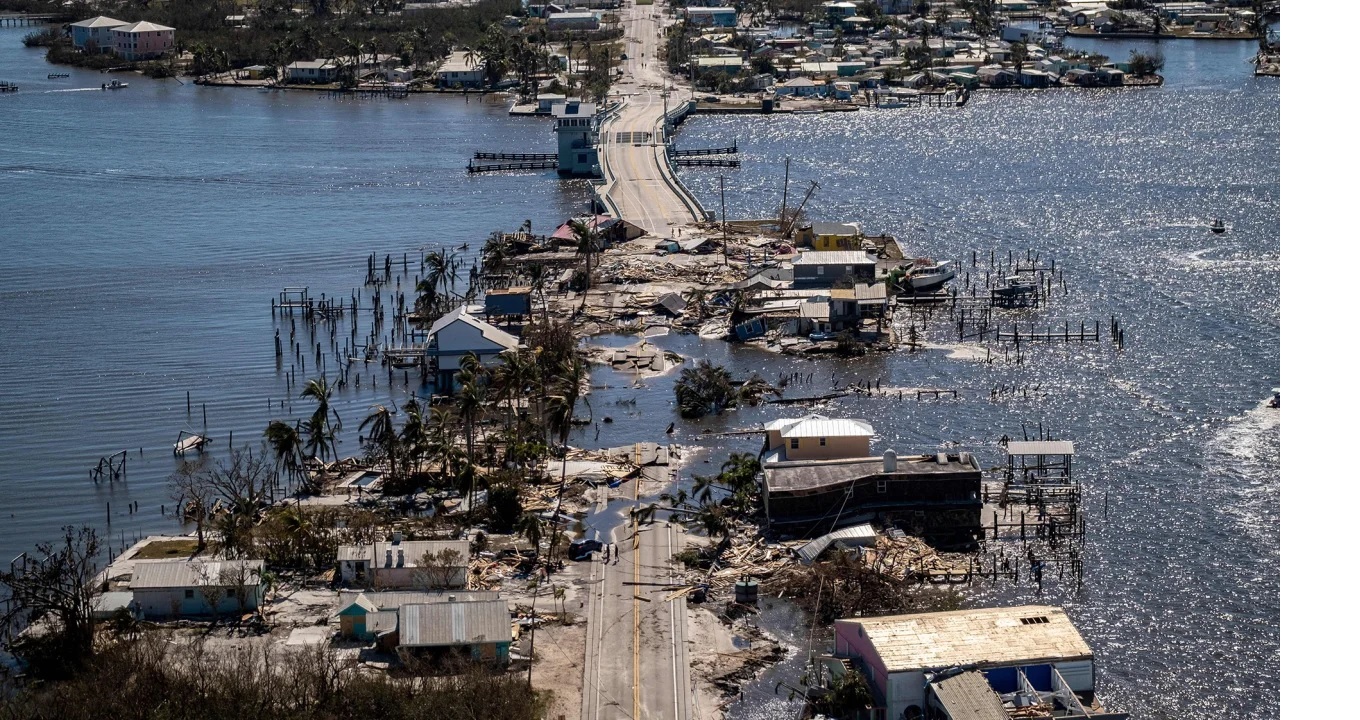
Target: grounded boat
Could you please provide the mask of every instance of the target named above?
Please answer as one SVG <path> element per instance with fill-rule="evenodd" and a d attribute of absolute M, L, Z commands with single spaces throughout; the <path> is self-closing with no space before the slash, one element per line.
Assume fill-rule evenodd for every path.
<path fill-rule="evenodd" d="M 908 273 L 901 283 L 904 291 L 915 293 L 924 293 L 933 292 L 955 277 L 956 273 L 952 261 L 937 262 L 928 258 L 919 258 L 912 261 L 908 269 Z"/>
<path fill-rule="evenodd" d="M 1226 232 L 1227 228 L 1224 222 L 1221 218 L 1217 218 L 1209 225 L 1210 231 L 1216 234 L 1221 234 Z"/>

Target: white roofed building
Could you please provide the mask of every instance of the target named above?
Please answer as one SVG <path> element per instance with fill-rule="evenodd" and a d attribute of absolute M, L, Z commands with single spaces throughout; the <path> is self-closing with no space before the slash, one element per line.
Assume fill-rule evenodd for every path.
<path fill-rule="evenodd" d="M 350 586 L 369 587 L 434 589 L 439 588 L 462 588 L 466 583 L 467 564 L 470 558 L 470 543 L 466 540 L 402 540 L 401 535 L 396 533 L 391 541 L 339 546 L 337 553 L 337 561 L 342 583 Z"/>

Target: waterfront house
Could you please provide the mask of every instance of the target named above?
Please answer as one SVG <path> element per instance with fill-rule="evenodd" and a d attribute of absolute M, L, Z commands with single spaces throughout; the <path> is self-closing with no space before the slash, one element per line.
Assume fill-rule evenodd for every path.
<path fill-rule="evenodd" d="M 813 222 L 799 228 L 797 238 L 799 244 L 817 251 L 860 250 L 863 233 L 858 223 L 843 223 Z"/>
<path fill-rule="evenodd" d="M 339 66 L 333 59 L 317 59 L 308 61 L 297 61 L 290 64 L 285 68 L 286 81 L 290 83 L 323 84 L 335 82 L 338 76 Z"/>
<path fill-rule="evenodd" d="M 227 560 L 204 558 L 198 559 L 180 558 L 161 560 L 149 560 L 136 563 L 128 588 L 133 594 L 134 607 L 145 617 L 154 618 L 193 617 L 239 614 L 256 609 L 262 600 L 264 588 L 261 577 L 264 565 L 263 560 Z"/>
<path fill-rule="evenodd" d="M 437 388 L 442 392 L 451 392 L 456 386 L 455 377 L 465 356 L 471 354 L 484 364 L 497 364 L 501 354 L 518 348 L 520 342 L 513 335 L 470 314 L 465 306 L 458 310 L 447 314 L 435 321 L 429 330 L 426 354 L 431 361 Z"/>
<path fill-rule="evenodd" d="M 99 16 L 73 23 L 69 27 L 70 34 L 73 46 L 88 53 L 98 53 L 111 52 L 115 44 L 113 32 L 115 28 L 124 27 L 130 24 L 123 21 L 104 16 Z"/>
<path fill-rule="evenodd" d="M 728 7 L 690 7 L 685 9 L 685 16 L 690 24 L 697 27 L 735 27 L 737 18 L 736 8 Z"/>
<path fill-rule="evenodd" d="M 1043 88 L 1047 88 L 1050 84 L 1050 75 L 1043 71 L 1035 69 L 1023 68 L 1017 78 L 1018 84 L 1020 87 L 1036 89 Z"/>
<path fill-rule="evenodd" d="M 467 87 L 480 87 L 485 79 L 485 68 L 484 63 L 477 61 L 466 52 L 455 52 L 442 62 L 436 73 L 438 84 L 440 88 Z"/>
<path fill-rule="evenodd" d="M 1094 695 L 1094 654 L 1064 611 L 1057 606 L 1024 606 L 842 619 L 835 620 L 835 655 L 820 662 L 834 676 L 854 667 L 867 679 L 874 701 L 874 717 L 925 717 L 958 720 L 1004 720 L 1018 716 L 1041 718 L 1082 718 L 1092 720 L 1126 720 L 1127 714 L 1106 712 Z"/>
<path fill-rule="evenodd" d="M 552 113 L 555 119 L 554 131 L 558 139 L 558 171 L 560 175 L 597 177 L 601 174 L 597 146 L 599 122 L 596 104 L 571 100 L 552 105 Z"/>
<path fill-rule="evenodd" d="M 842 526 L 873 520 L 889 524 L 900 524 L 913 533 L 947 544 L 969 544 L 980 535 L 981 471 L 976 459 L 966 452 L 900 456 L 890 449 L 877 456 L 870 454 L 870 441 L 875 431 L 865 420 L 834 419 L 819 415 L 777 420 L 765 425 L 766 439 L 760 456 L 764 477 L 762 495 L 770 528 L 787 533 L 827 532 Z"/>
<path fill-rule="evenodd" d="M 1115 67 L 1105 66 L 1095 70 L 1095 74 L 1100 84 L 1112 86 L 1120 86 L 1124 84 L 1125 72 Z"/>
<path fill-rule="evenodd" d="M 135 61 L 157 59 L 172 51 L 174 44 L 175 28 L 143 21 L 132 24 L 113 28 L 114 53 L 126 60 Z"/>
<path fill-rule="evenodd" d="M 806 77 L 796 78 L 776 87 L 776 94 L 781 96 L 804 97 L 818 97 L 825 93 L 825 84 L 818 82 Z"/>
<path fill-rule="evenodd" d="M 564 31 L 591 31 L 598 30 L 600 26 L 599 20 L 593 12 L 557 12 L 548 16 L 547 23 L 547 28 L 549 32 Z"/>
<path fill-rule="evenodd" d="M 482 601 L 403 605 L 398 612 L 399 647 L 415 655 L 428 657 L 453 654 L 475 661 L 506 665 L 510 659 L 509 648 L 512 638 L 512 620 L 506 600 L 482 600 Z"/>
<path fill-rule="evenodd" d="M 348 586 L 385 588 L 462 588 L 466 583 L 467 564 L 470 557 L 470 543 L 465 540 L 404 541 L 400 533 L 396 533 L 389 542 L 378 542 L 339 546 L 336 553 L 341 582 Z"/>
<path fill-rule="evenodd" d="M 700 57 L 694 58 L 695 72 L 701 76 L 706 73 L 713 72 L 725 74 L 731 76 L 740 73 L 744 68 L 744 62 L 740 56 L 717 56 L 715 57 Z"/>
<path fill-rule="evenodd" d="M 847 277 L 854 281 L 873 282 L 877 262 L 863 251 L 806 251 L 793 260 L 794 288 L 809 287 L 829 287 L 838 281 Z"/>
<path fill-rule="evenodd" d="M 1000 88 L 1013 86 L 1016 82 L 1017 74 L 1010 68 L 988 66 L 979 68 L 976 74 L 981 83 L 990 87 Z"/>
<path fill-rule="evenodd" d="M 341 637 L 355 640 L 372 640 L 377 634 L 396 629 L 399 609 L 404 605 L 499 600 L 499 592 L 493 591 L 341 591 L 339 602 L 339 609 L 335 616 L 339 621 Z"/>

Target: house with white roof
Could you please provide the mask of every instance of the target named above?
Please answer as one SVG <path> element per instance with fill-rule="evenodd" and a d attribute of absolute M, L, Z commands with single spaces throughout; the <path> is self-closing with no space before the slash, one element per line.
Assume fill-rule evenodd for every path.
<path fill-rule="evenodd" d="M 438 69 L 436 75 L 439 86 L 444 88 L 461 87 L 479 87 L 485 82 L 485 63 L 479 60 L 465 52 L 456 52 L 444 60 Z"/>
<path fill-rule="evenodd" d="M 290 83 L 325 84 L 337 81 L 339 70 L 339 65 L 334 59 L 317 59 L 306 61 L 297 61 L 290 64 L 285 68 L 286 81 Z"/>
<path fill-rule="evenodd" d="M 179 559 L 141 561 L 135 565 L 129 587 L 133 596 L 133 609 L 143 616 L 153 618 L 167 618 L 239 614 L 256 609 L 262 600 L 264 587 L 262 576 L 263 560 Z"/>
<path fill-rule="evenodd" d="M 928 717 L 955 720 L 1009 720 L 1016 717 L 1079 718 L 1094 720 L 1127 720 L 1128 714 L 1110 712 L 1095 698 L 1094 654 L 1063 609 L 1054 606 L 1022 606 L 835 620 L 835 657 L 822 660 L 822 666 L 834 675 L 856 668 L 868 682 L 873 696 L 875 717 Z"/>
<path fill-rule="evenodd" d="M 114 46 L 113 29 L 130 24 L 124 21 L 104 16 L 98 16 L 70 24 L 69 29 L 73 47 L 94 53 L 110 52 Z"/>
<path fill-rule="evenodd" d="M 112 29 L 114 44 L 113 52 L 123 58 L 132 61 L 156 59 L 172 51 L 174 47 L 175 29 L 171 27 L 143 21 Z"/>

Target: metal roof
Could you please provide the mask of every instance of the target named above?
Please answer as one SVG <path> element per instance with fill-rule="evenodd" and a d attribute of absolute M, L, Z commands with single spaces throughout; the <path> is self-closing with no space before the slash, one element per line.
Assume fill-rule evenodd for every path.
<path fill-rule="evenodd" d="M 173 31 L 174 28 L 145 21 L 141 21 L 124 27 L 116 28 L 121 32 L 144 32 L 167 31 Z"/>
<path fill-rule="evenodd" d="M 364 560 L 372 562 L 375 567 L 387 567 L 387 552 L 392 551 L 392 566 L 405 567 L 419 567 L 425 554 L 435 555 L 446 549 L 452 550 L 460 555 L 459 566 L 466 566 L 470 557 L 470 542 L 466 540 L 406 540 L 398 543 L 380 542 L 362 545 L 341 545 L 337 551 L 337 558 L 341 560 Z"/>
<path fill-rule="evenodd" d="M 389 592 L 341 591 L 339 607 L 342 610 L 357 602 L 371 612 L 393 610 L 409 604 L 429 604 L 455 602 L 489 601 L 499 599 L 499 592 L 495 591 L 393 591 Z"/>
<path fill-rule="evenodd" d="M 1025 455 L 1075 455 L 1074 443 L 1070 441 L 1050 441 L 1010 441 L 1006 448 L 1007 453 L 1012 456 Z"/>
<path fill-rule="evenodd" d="M 71 27 L 91 28 L 108 27 L 122 27 L 130 23 L 105 16 L 98 16 L 90 19 L 77 22 L 71 23 Z"/>
<path fill-rule="evenodd" d="M 376 635 L 392 631 L 397 629 L 399 625 L 399 612 L 396 610 L 386 610 L 367 613 L 365 617 L 365 628 L 367 632 Z"/>
<path fill-rule="evenodd" d="M 1025 606 L 836 620 L 836 633 L 860 633 L 870 641 L 889 673 L 972 665 L 995 667 L 1093 659 L 1092 651 L 1060 607 L 1031 605 Z"/>
<path fill-rule="evenodd" d="M 400 645 L 408 647 L 430 647 L 507 642 L 511 641 L 511 625 L 508 604 L 503 600 L 473 602 L 405 605 L 400 608 Z"/>
<path fill-rule="evenodd" d="M 258 585 L 264 564 L 263 560 L 207 560 L 168 559 L 140 561 L 135 565 L 129 589 L 180 588 L 228 584 L 235 585 L 242 579 L 247 586 Z M 244 574 L 233 578 L 232 572 L 239 572 Z M 224 581 L 223 573 L 229 575 Z"/>
<path fill-rule="evenodd" d="M 801 418 L 781 419 L 769 422 L 763 427 L 767 431 L 778 431 L 782 437 L 861 437 L 874 435 L 873 427 L 867 421 L 859 419 L 834 419 L 818 414 L 812 414 Z"/>
<path fill-rule="evenodd" d="M 864 251 L 805 251 L 792 261 L 794 265 L 826 265 L 830 264 L 843 265 L 876 265 L 876 260 L 870 257 Z"/>
<path fill-rule="evenodd" d="M 980 672 L 974 671 L 967 671 L 930 684 L 935 694 L 951 720 L 1011 720 L 1002 704 L 1000 698 Z"/>
<path fill-rule="evenodd" d="M 442 330 L 458 322 L 464 323 L 478 330 L 485 339 L 508 350 L 517 348 L 520 342 L 513 335 L 482 320 L 471 316 L 465 307 L 457 311 L 445 315 L 433 323 L 428 332 L 428 336 L 433 336 Z"/>
<path fill-rule="evenodd" d="M 807 543 L 800 548 L 796 552 L 804 564 L 810 564 L 829 547 L 838 541 L 851 546 L 860 547 L 875 544 L 878 535 L 870 524 L 865 523 L 839 529 L 821 536 Z"/>

